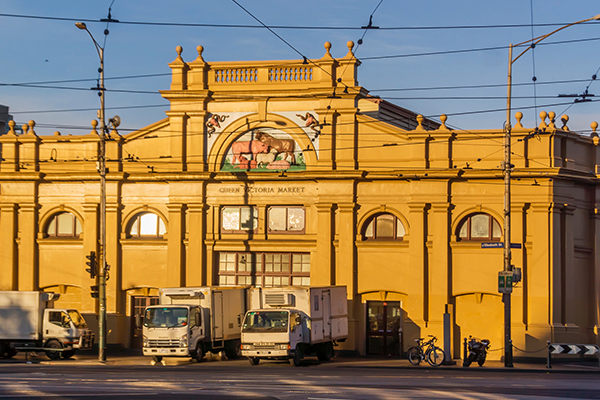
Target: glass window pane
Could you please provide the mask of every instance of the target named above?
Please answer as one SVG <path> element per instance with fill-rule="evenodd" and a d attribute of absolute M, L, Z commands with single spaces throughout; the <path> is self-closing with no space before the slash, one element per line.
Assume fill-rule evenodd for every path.
<path fill-rule="evenodd" d="M 250 255 L 248 254 L 239 254 L 238 269 L 238 271 L 244 272 L 246 271 L 250 271 Z"/>
<path fill-rule="evenodd" d="M 273 286 L 281 286 L 281 278 L 280 276 L 277 276 L 273 277 Z"/>
<path fill-rule="evenodd" d="M 252 207 L 241 207 L 240 216 L 240 230 L 253 230 L 257 228 L 258 224 L 257 211 Z"/>
<path fill-rule="evenodd" d="M 75 217 L 75 233 L 78 237 L 82 232 L 82 227 L 80 222 L 78 218 Z"/>
<path fill-rule="evenodd" d="M 221 275 L 220 277 L 219 275 L 219 286 L 225 286 L 226 284 L 226 276 Z"/>
<path fill-rule="evenodd" d="M 140 235 L 148 235 L 157 236 L 157 228 L 158 218 L 156 214 L 151 213 L 147 213 L 140 216 Z"/>
<path fill-rule="evenodd" d="M 255 270 L 258 272 L 262 272 L 263 258 L 263 254 L 261 253 L 255 255 Z"/>
<path fill-rule="evenodd" d="M 303 254 L 302 257 L 302 263 L 305 264 L 310 264 L 310 254 Z"/>
<path fill-rule="evenodd" d="M 373 229 L 375 220 L 372 220 L 368 225 L 365 231 L 365 237 L 369 238 L 373 238 Z"/>
<path fill-rule="evenodd" d="M 304 228 L 304 208 L 288 208 L 288 229 L 291 231 L 302 231 Z"/>
<path fill-rule="evenodd" d="M 58 231 L 58 235 L 69 236 L 73 236 L 74 232 L 73 231 L 73 215 L 69 213 L 62 213 L 57 216 Z"/>
<path fill-rule="evenodd" d="M 56 217 L 53 217 L 49 225 L 48 224 L 48 229 L 47 231 L 48 235 L 53 236 L 57 235 L 56 234 Z"/>
<path fill-rule="evenodd" d="M 402 238 L 405 234 L 405 228 L 400 219 L 396 218 L 396 238 Z"/>
<path fill-rule="evenodd" d="M 235 276 L 227 276 L 227 285 L 230 286 L 235 286 Z"/>
<path fill-rule="evenodd" d="M 376 221 L 377 221 L 376 230 L 376 238 L 394 238 L 394 229 L 393 224 L 394 222 L 390 215 L 385 215 L 383 216 L 379 216 Z"/>
<path fill-rule="evenodd" d="M 468 238 L 468 220 L 462 224 L 459 235 L 460 238 Z"/>
<path fill-rule="evenodd" d="M 471 238 L 486 238 L 490 236 L 489 227 L 489 216 L 484 214 L 478 214 L 471 217 Z"/>
<path fill-rule="evenodd" d="M 222 229 L 236 231 L 241 229 L 239 223 L 240 219 L 239 208 L 237 207 L 224 207 L 222 213 Z"/>
<path fill-rule="evenodd" d="M 273 277 L 269 276 L 265 276 L 265 287 L 272 286 L 273 286 Z"/>
<path fill-rule="evenodd" d="M 256 286 L 262 286 L 262 276 L 257 276 L 255 282 Z"/>
<path fill-rule="evenodd" d="M 310 286 L 310 277 L 303 277 L 302 280 L 302 285 L 305 286 Z"/>
<path fill-rule="evenodd" d="M 281 277 L 281 285 L 284 286 L 289 286 L 289 277 Z"/>
<path fill-rule="evenodd" d="M 292 285 L 295 286 L 301 286 L 302 284 L 302 277 L 292 277 Z"/>
<path fill-rule="evenodd" d="M 159 227 L 158 226 L 159 231 L 158 232 L 158 236 L 163 236 L 166 232 L 166 228 L 164 223 L 162 219 L 158 217 L 158 221 Z"/>
<path fill-rule="evenodd" d="M 493 223 L 493 237 L 496 238 L 500 238 L 501 236 L 502 235 L 500 226 L 496 220 L 494 218 Z"/>
<path fill-rule="evenodd" d="M 276 231 L 286 231 L 286 209 L 282 207 L 275 207 L 270 209 L 269 210 L 268 222 L 269 224 L 269 230 Z"/>

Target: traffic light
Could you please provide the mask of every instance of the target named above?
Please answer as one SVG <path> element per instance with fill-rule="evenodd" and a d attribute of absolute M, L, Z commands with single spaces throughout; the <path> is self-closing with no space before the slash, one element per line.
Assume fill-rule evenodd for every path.
<path fill-rule="evenodd" d="M 92 298 L 98 298 L 99 296 L 99 286 L 97 285 L 92 285 L 94 286 L 90 286 L 91 293 L 90 291 L 90 293 Z"/>
<path fill-rule="evenodd" d="M 90 275 L 90 279 L 94 279 L 97 273 L 97 266 L 96 253 L 92 250 L 88 256 L 87 254 L 85 258 L 89 260 L 85 263 L 89 268 L 85 269 Z"/>

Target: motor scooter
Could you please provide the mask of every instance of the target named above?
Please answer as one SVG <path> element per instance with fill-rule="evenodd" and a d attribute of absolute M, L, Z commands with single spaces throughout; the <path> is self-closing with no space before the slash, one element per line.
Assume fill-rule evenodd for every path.
<path fill-rule="evenodd" d="M 485 362 L 486 358 L 490 345 L 490 340 L 486 339 L 479 340 L 469 335 L 469 340 L 467 344 L 468 350 L 468 354 L 463 362 L 463 367 L 468 367 L 475 361 L 477 361 L 478 365 L 482 367 Z"/>

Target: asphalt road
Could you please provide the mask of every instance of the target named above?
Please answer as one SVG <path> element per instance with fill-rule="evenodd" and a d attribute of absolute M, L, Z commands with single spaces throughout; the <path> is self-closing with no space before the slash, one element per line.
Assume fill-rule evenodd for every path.
<path fill-rule="evenodd" d="M 53 397 L 63 399 L 107 399 L 186 399 L 190 398 L 217 399 L 324 399 L 517 399 L 600 399 L 600 373 L 574 373 L 566 371 L 508 371 L 474 368 L 399 368 L 383 364 L 354 362 L 336 358 L 331 363 L 321 363 L 307 359 L 299 369 L 286 362 L 264 362 L 252 367 L 247 360 L 207 360 L 201 363 L 181 362 L 167 362 L 167 366 L 130 363 L 99 365 L 93 362 L 77 361 L 44 363 L 0 362 L 0 399 L 44 398 Z"/>

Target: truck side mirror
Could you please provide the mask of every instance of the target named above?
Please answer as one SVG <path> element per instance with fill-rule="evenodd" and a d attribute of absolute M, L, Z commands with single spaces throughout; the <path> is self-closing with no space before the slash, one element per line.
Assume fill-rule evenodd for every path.
<path fill-rule="evenodd" d="M 141 329 L 141 316 L 140 314 L 136 314 L 135 317 L 135 325 L 137 329 Z"/>
<path fill-rule="evenodd" d="M 238 315 L 237 318 L 238 327 L 241 327 L 241 315 Z"/>
<path fill-rule="evenodd" d="M 200 312 L 196 312 L 195 315 L 195 325 L 197 326 L 201 326 L 202 320 L 201 321 L 201 316 Z"/>

